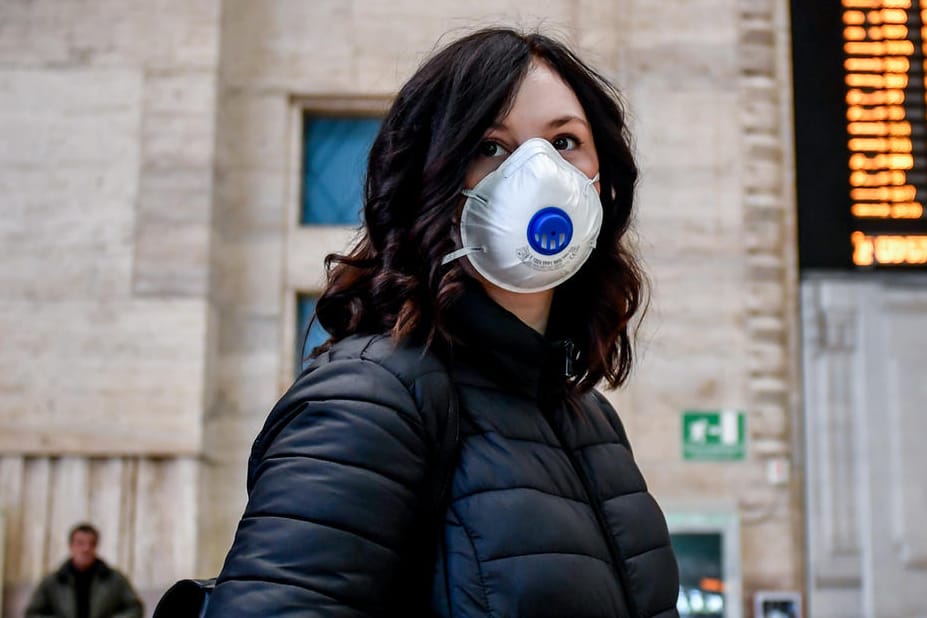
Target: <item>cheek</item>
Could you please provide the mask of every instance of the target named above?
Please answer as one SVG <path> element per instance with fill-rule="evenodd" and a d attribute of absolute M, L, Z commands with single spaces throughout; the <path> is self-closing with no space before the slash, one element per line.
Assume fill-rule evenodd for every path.
<path fill-rule="evenodd" d="M 574 165 L 584 173 L 587 177 L 591 178 L 599 173 L 599 169 L 598 158 L 593 154 L 587 154 L 582 155 L 578 161 Z"/>
<path fill-rule="evenodd" d="M 481 179 L 484 175 L 479 174 L 473 165 L 467 170 L 464 181 L 464 188 L 469 190 L 473 188 Z"/>
<path fill-rule="evenodd" d="M 578 150 L 565 152 L 563 155 L 565 159 L 589 178 L 594 177 L 599 171 L 599 164 L 597 155 L 594 151 L 583 148 Z"/>
<path fill-rule="evenodd" d="M 573 164 L 589 178 L 595 177 L 599 172 L 598 157 L 593 153 L 585 153 Z M 597 180 L 593 185 L 597 193 L 601 194 L 600 186 L 600 182 Z"/>
<path fill-rule="evenodd" d="M 500 166 L 504 159 L 500 157 L 491 159 L 482 159 L 471 163 L 467 170 L 464 183 L 466 189 L 472 189 L 484 178 L 490 173 Z"/>

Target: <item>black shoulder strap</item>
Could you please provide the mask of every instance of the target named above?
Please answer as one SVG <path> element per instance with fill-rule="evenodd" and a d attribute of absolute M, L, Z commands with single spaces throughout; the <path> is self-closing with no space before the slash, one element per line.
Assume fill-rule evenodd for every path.
<path fill-rule="evenodd" d="M 447 417 L 437 455 L 437 473 L 432 503 L 433 511 L 436 517 L 441 517 L 447 505 L 452 480 L 456 465 L 460 434 L 460 416 L 458 396 L 452 379 L 448 373 L 448 404 Z"/>
<path fill-rule="evenodd" d="M 450 502 L 451 486 L 457 462 L 460 442 L 460 407 L 458 393 L 450 374 L 445 364 L 445 374 L 447 378 L 447 413 L 441 440 L 437 451 L 436 472 L 432 480 L 433 485 L 426 526 L 427 533 L 424 557 L 421 566 L 423 570 L 421 580 L 423 589 L 435 585 L 443 585 L 443 596 L 448 604 L 451 598 L 449 584 L 447 558 L 445 547 L 445 516 Z M 421 595 L 421 599 L 424 604 L 416 615 L 432 615 L 428 595 Z M 436 574 L 433 570 L 436 559 L 439 570 Z"/>

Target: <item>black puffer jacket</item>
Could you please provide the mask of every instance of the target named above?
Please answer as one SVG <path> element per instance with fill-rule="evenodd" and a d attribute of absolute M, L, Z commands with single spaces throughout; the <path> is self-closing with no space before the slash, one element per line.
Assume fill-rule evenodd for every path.
<path fill-rule="evenodd" d="M 646 488 L 617 415 L 603 397 L 593 392 L 567 404 L 563 394 L 565 357 L 560 346 L 549 342 L 479 292 L 470 290 L 453 310 L 465 330 L 466 350 L 457 350 L 446 366 L 414 346 L 395 346 L 385 337 L 347 339 L 315 362 L 276 406 L 255 445 L 249 467 L 249 500 L 206 616 L 331 616 L 676 617 L 678 574 L 663 515 Z M 436 517 L 431 507 L 450 394 L 449 369 L 459 397 L 461 434 L 449 501 L 443 518 Z M 431 524 L 443 520 L 443 530 L 433 531 Z"/>

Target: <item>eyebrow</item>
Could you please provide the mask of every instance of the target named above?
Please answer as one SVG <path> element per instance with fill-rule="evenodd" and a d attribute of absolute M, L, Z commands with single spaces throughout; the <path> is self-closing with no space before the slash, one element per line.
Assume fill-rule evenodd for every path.
<path fill-rule="evenodd" d="M 565 115 L 557 118 L 548 123 L 548 128 L 558 128 L 573 121 L 577 121 L 583 124 L 587 127 L 589 126 L 589 123 L 581 117 L 574 115 Z"/>
<path fill-rule="evenodd" d="M 579 122 L 589 128 L 589 123 L 584 119 L 575 115 L 568 114 L 551 120 L 547 125 L 547 129 L 556 129 L 574 121 Z M 508 127 L 503 123 L 495 123 L 489 128 L 493 130 L 508 130 Z"/>

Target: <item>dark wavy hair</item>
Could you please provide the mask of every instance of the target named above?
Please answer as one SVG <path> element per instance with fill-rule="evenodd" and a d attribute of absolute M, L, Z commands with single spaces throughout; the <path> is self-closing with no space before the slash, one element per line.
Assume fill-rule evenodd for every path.
<path fill-rule="evenodd" d="M 571 339 L 580 352 L 572 388 L 586 392 L 603 378 L 614 388 L 628 377 L 632 360 L 632 340 L 629 325 L 644 297 L 644 278 L 636 258 L 624 239 L 631 219 L 636 171 L 620 95 L 604 78 L 576 57 L 566 46 L 542 34 L 520 32 L 505 28 L 482 29 L 447 45 L 427 60 L 399 91 L 370 150 L 364 194 L 364 231 L 348 254 L 326 256 L 327 284 L 316 305 L 317 318 L 332 338 L 313 353 L 321 353 L 334 342 L 356 333 L 391 333 L 395 339 L 414 337 L 427 344 L 454 345 L 455 325 L 445 318 L 447 308 L 461 295 L 467 275 L 457 260 L 443 267 L 440 258 L 456 248 L 453 222 L 462 205 L 461 191 L 468 166 L 490 125 L 505 116 L 532 61 L 543 61 L 563 78 L 576 94 L 588 118 L 599 160 L 603 222 L 596 248 L 579 272 L 556 289 L 550 322 L 559 335 Z"/>

